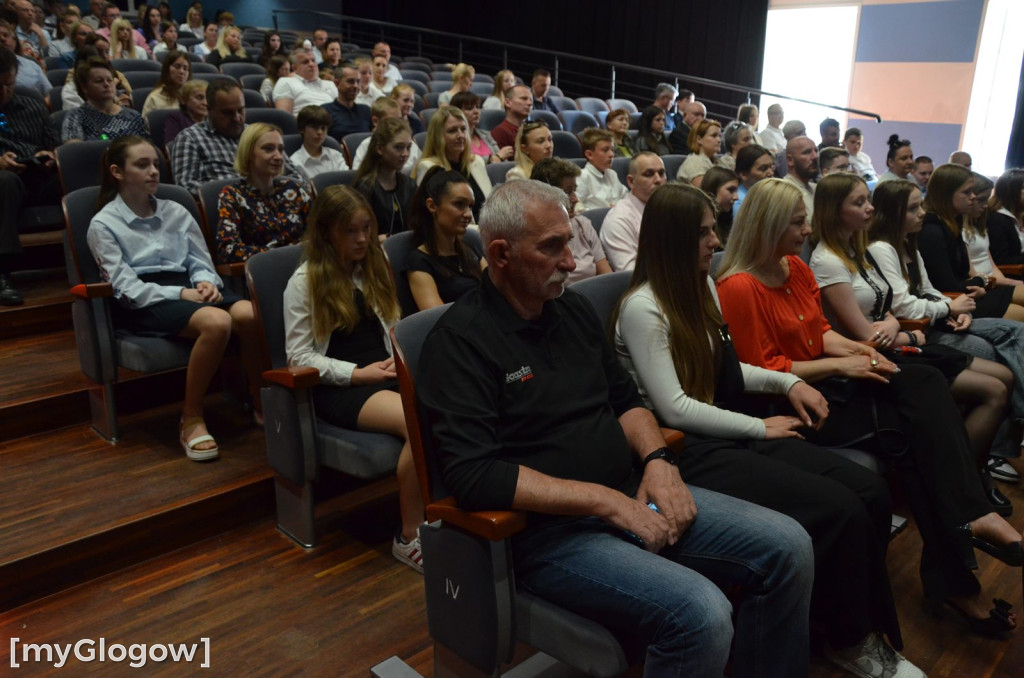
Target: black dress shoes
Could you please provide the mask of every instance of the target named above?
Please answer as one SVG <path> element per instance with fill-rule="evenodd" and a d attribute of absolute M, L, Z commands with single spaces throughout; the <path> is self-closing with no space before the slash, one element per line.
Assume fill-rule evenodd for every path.
<path fill-rule="evenodd" d="M 9 275 L 4 274 L 0 274 L 0 305 L 13 306 L 22 305 L 25 299 L 13 284 Z"/>

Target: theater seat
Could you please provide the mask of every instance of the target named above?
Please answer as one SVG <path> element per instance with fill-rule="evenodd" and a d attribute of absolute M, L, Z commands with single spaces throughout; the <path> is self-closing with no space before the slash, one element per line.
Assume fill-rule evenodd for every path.
<path fill-rule="evenodd" d="M 540 651 L 517 668 L 517 675 L 529 663 L 544 667 L 559 662 L 549 675 L 566 675 L 567 666 L 589 676 L 612 678 L 629 670 L 631 664 L 617 638 L 600 625 L 517 588 L 511 563 L 510 538 L 526 526 L 526 518 L 523 512 L 490 511 L 473 513 L 460 510 L 444 488 L 427 418 L 421 410 L 416 395 L 416 379 L 423 340 L 447 309 L 445 305 L 403 319 L 392 331 L 395 356 L 407 426 L 429 524 L 420 528 L 424 557 L 424 581 L 429 631 L 434 643 L 434 675 L 497 675 L 501 663 L 511 661 L 518 641 Z M 454 582 L 459 586 L 458 596 L 449 593 Z M 480 674 L 465 671 L 467 664 Z"/>
<path fill-rule="evenodd" d="M 324 467 L 337 470 L 360 479 L 374 479 L 394 474 L 403 442 L 390 435 L 349 430 L 332 425 L 316 417 L 310 390 L 319 380 L 318 370 L 308 367 L 288 367 L 285 351 L 285 336 L 283 310 L 283 293 L 289 279 L 300 262 L 301 245 L 273 249 L 256 255 L 245 264 L 249 291 L 263 339 L 266 386 L 261 389 L 268 459 L 274 473 L 278 529 L 305 548 L 315 548 L 314 489 Z"/>
<path fill-rule="evenodd" d="M 76 344 L 82 371 L 95 384 L 90 390 L 90 406 L 93 429 L 107 440 L 114 441 L 120 438 L 115 393 L 119 367 L 139 372 L 152 373 L 183 367 L 188 363 L 191 347 L 191 341 L 139 336 L 113 330 L 109 309 L 114 300 L 112 286 L 101 279 L 99 270 L 88 246 L 87 235 L 89 224 L 95 212 L 95 202 L 100 188 L 92 186 L 70 192 L 62 199 L 67 231 L 65 242 L 65 256 L 73 300 L 72 313 Z M 190 194 L 179 186 L 161 184 L 156 193 L 156 198 L 176 201 L 186 207 L 196 221 L 200 221 L 198 210 Z M 92 170 L 93 179 L 97 179 L 97 172 Z"/>
<path fill-rule="evenodd" d="M 395 280 L 398 299 L 402 310 L 402 316 L 407 317 L 417 312 L 418 308 L 411 292 L 407 277 L 407 261 L 409 254 L 415 249 L 412 231 L 405 231 L 393 235 L 384 240 L 383 246 L 389 260 Z M 482 254 L 482 244 L 478 230 L 472 228 L 467 230 L 463 237 L 464 243 L 479 255 Z"/>
<path fill-rule="evenodd" d="M 566 131 L 556 130 L 551 131 L 553 142 L 553 156 L 566 159 L 579 158 L 583 156 L 580 143 L 575 134 Z"/>
<path fill-rule="evenodd" d="M 599 123 L 593 115 L 586 112 L 574 110 L 563 110 L 558 114 L 566 131 L 578 136 L 583 130 L 591 127 L 596 128 L 600 127 Z"/>

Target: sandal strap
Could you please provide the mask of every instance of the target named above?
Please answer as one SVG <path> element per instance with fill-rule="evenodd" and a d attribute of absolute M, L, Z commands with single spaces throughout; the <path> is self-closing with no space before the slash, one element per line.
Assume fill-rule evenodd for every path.
<path fill-rule="evenodd" d="M 212 435 L 204 434 L 187 441 L 185 441 L 186 445 L 192 450 L 204 452 L 210 452 L 217 448 L 212 448 L 208 450 L 197 450 L 196 446 L 205 442 L 216 442 Z"/>

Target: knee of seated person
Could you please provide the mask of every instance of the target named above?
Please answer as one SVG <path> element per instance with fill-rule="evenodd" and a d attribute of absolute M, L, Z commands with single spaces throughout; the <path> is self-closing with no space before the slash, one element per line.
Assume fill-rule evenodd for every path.
<path fill-rule="evenodd" d="M 24 183 L 18 174 L 9 170 L 0 170 L 0 190 L 6 191 L 15 190 L 24 191 Z"/>
<path fill-rule="evenodd" d="M 212 306 L 207 306 L 196 311 L 195 315 L 199 331 L 204 334 L 214 335 L 227 337 L 230 333 L 232 321 L 231 316 L 228 311 Z"/>
<path fill-rule="evenodd" d="M 787 516 L 775 513 L 776 518 L 768 528 L 776 562 L 776 572 L 783 570 L 795 576 L 806 577 L 809 583 L 813 579 L 814 559 L 812 542 L 811 538 L 804 528 L 795 520 Z"/>
<path fill-rule="evenodd" d="M 243 300 L 235 303 L 230 307 L 229 312 L 232 323 L 237 326 L 246 327 L 254 323 L 255 319 L 253 307 L 251 302 Z"/>
<path fill-rule="evenodd" d="M 733 637 L 732 605 L 719 588 L 710 582 L 706 582 L 706 586 L 690 587 L 681 593 L 674 605 L 671 599 L 664 601 L 665 615 L 655 637 L 651 641 L 650 651 L 668 653 L 698 653 L 712 659 L 728 655 Z"/>

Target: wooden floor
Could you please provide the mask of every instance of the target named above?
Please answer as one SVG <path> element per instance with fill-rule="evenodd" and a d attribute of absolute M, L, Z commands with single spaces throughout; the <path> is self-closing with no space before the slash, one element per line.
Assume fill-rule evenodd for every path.
<path fill-rule="evenodd" d="M 104 638 L 107 644 L 192 644 L 209 637 L 211 667 L 199 676 L 367 676 L 370 667 L 395 654 L 424 676 L 432 676 L 432 651 L 427 632 L 421 577 L 390 556 L 390 540 L 399 520 L 393 481 L 346 488 L 321 502 L 318 509 L 319 547 L 305 552 L 274 529 L 273 499 L 262 434 L 249 424 L 245 412 L 216 393 L 208 398 L 209 422 L 222 448 L 222 459 L 210 464 L 189 463 L 177 445 L 175 406 L 159 406 L 167 381 L 133 375 L 126 416 L 123 441 L 114 446 L 97 438 L 79 412 L 68 422 L 67 412 L 90 385 L 78 373 L 73 339 L 59 317 L 66 304 L 55 283 L 50 299 L 26 318 L 0 313 L 0 325 L 12 318 L 19 331 L 0 335 L 0 369 L 6 376 L 0 395 L 0 611 L 0 675 L 192 676 L 198 664 L 152 663 L 135 670 L 126 662 L 82 663 L 72 657 L 64 668 L 30 662 L 11 668 L 10 643 L 66 643 Z M 1024 629 L 1008 642 L 972 637 L 955 619 L 935 620 L 922 609 L 917 569 L 920 540 L 913 524 L 890 545 L 888 563 L 906 643 L 905 654 L 932 677 L 1024 678 Z M 1021 610 L 1021 573 L 979 553 L 980 577 L 988 595 L 1006 598 Z M 1011 523 L 1024 529 L 1024 487 L 1000 485 L 1018 507 Z M 848 678 L 817 655 L 810 674 L 814 678 Z M 44 379 L 16 381 L 18 369 L 42 372 Z M 25 402 L 34 403 L 30 417 Z"/>

